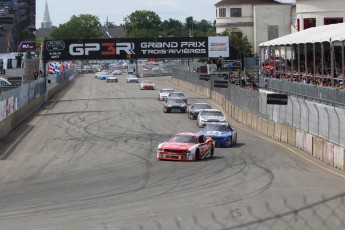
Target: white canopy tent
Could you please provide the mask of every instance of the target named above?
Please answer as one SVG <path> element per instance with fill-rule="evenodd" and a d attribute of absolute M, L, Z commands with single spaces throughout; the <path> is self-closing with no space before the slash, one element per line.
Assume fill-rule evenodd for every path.
<path fill-rule="evenodd" d="M 267 56 L 267 51 L 272 52 L 269 50 L 277 48 L 278 46 L 280 51 L 283 47 L 286 53 L 287 47 L 295 48 L 294 56 L 298 61 L 298 74 L 300 77 L 300 47 L 304 48 L 304 63 L 307 63 L 307 44 L 313 44 L 313 68 L 315 74 L 315 44 L 319 44 L 321 47 L 321 51 L 322 57 L 321 61 L 322 65 L 322 78 L 324 78 L 324 69 L 327 64 L 331 67 L 332 85 L 334 85 L 335 65 L 335 46 L 339 50 L 341 45 L 341 68 L 342 76 L 344 76 L 345 62 L 344 46 L 345 40 L 345 23 L 337 23 L 339 24 L 334 24 L 310 28 L 305 30 L 277 38 L 266 42 L 260 43 L 260 50 L 264 52 L 260 52 L 261 59 L 265 60 L 265 53 Z M 324 57 L 324 46 L 329 47 L 329 52 L 330 62 L 325 63 Z M 305 75 L 307 75 L 307 68 L 305 68 Z M 287 70 L 285 66 L 285 72 Z"/>
<path fill-rule="evenodd" d="M 345 41 L 345 23 L 340 23 L 338 24 L 334 24 L 310 28 L 302 31 L 291 34 L 274 39 L 266 42 L 260 43 L 260 47 L 263 46 L 280 46 L 296 44 L 315 43 L 328 42 L 341 41 Z"/>

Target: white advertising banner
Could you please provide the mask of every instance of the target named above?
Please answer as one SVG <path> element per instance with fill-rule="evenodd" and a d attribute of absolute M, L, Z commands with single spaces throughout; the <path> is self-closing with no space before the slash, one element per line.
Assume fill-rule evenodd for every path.
<path fill-rule="evenodd" d="M 227 36 L 214 36 L 212 37 L 208 37 L 208 53 L 210 58 L 216 58 L 220 56 L 225 57 L 223 58 L 229 57 L 230 53 L 229 48 L 229 37 Z"/>

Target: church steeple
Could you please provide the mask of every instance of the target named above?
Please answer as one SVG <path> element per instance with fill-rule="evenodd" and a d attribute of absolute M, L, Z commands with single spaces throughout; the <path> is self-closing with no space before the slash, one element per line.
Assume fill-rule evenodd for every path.
<path fill-rule="evenodd" d="M 52 28 L 52 23 L 50 18 L 48 6 L 47 1 L 46 1 L 44 14 L 43 19 L 43 21 L 41 23 L 41 28 Z"/>

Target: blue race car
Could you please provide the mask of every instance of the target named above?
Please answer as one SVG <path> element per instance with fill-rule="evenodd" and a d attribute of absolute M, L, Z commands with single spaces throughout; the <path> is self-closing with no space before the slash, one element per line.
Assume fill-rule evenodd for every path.
<path fill-rule="evenodd" d="M 211 138 L 215 141 L 215 146 L 218 147 L 229 147 L 237 143 L 237 134 L 236 130 L 231 127 L 229 123 L 223 122 L 207 122 L 204 128 L 203 128 L 197 133 Z"/>

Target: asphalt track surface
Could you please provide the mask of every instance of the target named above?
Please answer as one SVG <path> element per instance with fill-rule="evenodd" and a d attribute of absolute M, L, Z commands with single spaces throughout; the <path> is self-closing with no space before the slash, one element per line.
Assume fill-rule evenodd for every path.
<path fill-rule="evenodd" d="M 125 83 L 125 76 L 119 76 L 119 83 L 109 83 L 99 80 L 89 74 L 76 79 L 68 87 L 53 98 L 13 132 L 1 143 L 0 178 L 0 229 L 5 230 L 110 229 L 227 229 L 261 219 L 298 209 L 345 191 L 345 176 L 338 170 L 334 170 L 324 165 L 320 167 L 314 164 L 315 160 L 296 150 L 277 144 L 238 124 L 232 123 L 238 129 L 238 144 L 230 148 L 216 148 L 214 158 L 195 162 L 157 161 L 156 150 L 158 144 L 177 132 L 198 131 L 195 121 L 189 120 L 186 114 L 163 114 L 163 103 L 157 100 L 158 90 L 139 90 L 139 83 Z M 276 217 L 273 221 L 247 226 L 241 229 L 342 229 L 338 222 L 345 219 L 344 203 L 328 202 L 312 208 L 294 218 Z M 185 92 L 189 103 L 200 102 L 208 102 L 217 107 L 210 100 L 171 84 L 170 77 L 153 78 L 157 88 L 172 88 Z M 331 223 L 324 221 L 335 216 Z"/>

